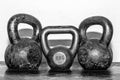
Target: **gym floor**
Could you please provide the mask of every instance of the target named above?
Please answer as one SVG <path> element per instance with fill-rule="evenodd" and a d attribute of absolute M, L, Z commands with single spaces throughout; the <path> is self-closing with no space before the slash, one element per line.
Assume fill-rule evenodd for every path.
<path fill-rule="evenodd" d="M 9 71 L 6 66 L 4 62 L 0 62 L 0 80 L 119 80 L 120 78 L 120 63 L 112 63 L 111 67 L 107 70 L 103 71 L 84 71 L 80 66 L 78 62 L 74 62 L 72 68 L 71 66 L 71 71 L 62 73 L 63 72 L 51 72 L 49 67 L 48 66 L 46 62 L 42 62 L 41 66 L 40 67 L 38 72 L 17 72 Z"/>

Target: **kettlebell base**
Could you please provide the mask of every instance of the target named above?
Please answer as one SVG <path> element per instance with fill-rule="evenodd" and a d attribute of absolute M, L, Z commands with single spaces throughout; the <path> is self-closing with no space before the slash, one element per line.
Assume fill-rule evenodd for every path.
<path fill-rule="evenodd" d="M 66 72 L 71 72 L 71 70 L 69 69 L 62 69 L 64 70 L 60 69 L 50 69 L 49 72 L 61 72 L 59 73 Z"/>
<path fill-rule="evenodd" d="M 40 72 L 39 69 L 30 69 L 32 70 L 24 69 L 11 69 L 9 68 L 5 71 L 8 73 L 19 73 L 17 74 L 22 73 L 35 73 L 33 74 L 37 73 L 36 74 Z"/>

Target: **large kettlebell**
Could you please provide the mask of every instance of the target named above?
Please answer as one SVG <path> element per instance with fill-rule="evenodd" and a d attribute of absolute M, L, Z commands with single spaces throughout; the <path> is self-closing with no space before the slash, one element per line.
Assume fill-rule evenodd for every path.
<path fill-rule="evenodd" d="M 8 32 L 8 36 L 11 44 L 9 45 L 8 46 L 5 52 L 5 62 L 8 67 L 10 70 L 25 71 L 33 71 L 38 70 L 39 67 L 42 59 L 42 57 L 41 44 L 40 46 L 37 42 L 39 39 L 39 35 L 42 31 L 41 25 L 39 21 L 34 17 L 30 15 L 26 14 L 17 14 L 13 16 L 9 19 L 9 20 L 7 28 Z M 20 38 L 18 31 L 18 24 L 20 23 L 26 23 L 32 26 L 33 28 L 33 34 L 31 39 L 29 38 Z"/>
<path fill-rule="evenodd" d="M 111 48 L 109 46 L 110 42 L 112 38 L 113 32 L 113 28 L 111 23 L 107 18 L 100 16 L 92 16 L 94 17 L 90 17 L 81 22 L 80 26 L 79 27 L 80 37 L 81 35 L 82 39 L 78 52 L 78 60 L 81 66 L 86 70 L 105 70 L 110 67 L 111 63 L 112 63 L 113 55 Z M 86 35 L 86 30 L 92 25 L 101 25 L 103 29 L 103 33 L 101 38 L 100 40 L 96 39 L 88 39 Z"/>
<path fill-rule="evenodd" d="M 58 71 L 60 72 L 65 71 L 69 71 L 72 64 L 74 60 L 75 54 L 76 56 L 76 51 L 78 47 L 79 41 L 79 36 L 77 28 L 76 28 L 73 26 L 49 26 L 45 28 L 44 28 L 42 33 L 41 40 L 43 52 L 47 60 L 48 64 L 49 65 L 51 69 L 50 71 Z M 50 34 L 67 34 L 67 33 L 71 34 L 73 37 L 72 42 L 70 48 L 65 47 L 67 46 L 61 45 L 55 46 L 54 48 L 50 48 L 48 44 L 47 36 Z"/>

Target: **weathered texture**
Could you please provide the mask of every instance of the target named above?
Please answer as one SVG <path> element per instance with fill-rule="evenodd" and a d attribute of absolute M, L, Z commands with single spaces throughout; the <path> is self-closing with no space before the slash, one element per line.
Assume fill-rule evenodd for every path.
<path fill-rule="evenodd" d="M 98 42 L 100 41 L 96 39 L 90 39 L 92 40 L 88 40 L 83 43 L 79 49 L 78 54 L 78 59 L 80 64 L 84 69 L 91 70 L 99 70 L 108 69 L 106 68 L 110 67 L 110 65 L 112 62 L 112 57 L 113 55 L 110 49 L 109 49 L 103 44 Z"/>
<path fill-rule="evenodd" d="M 7 49 L 5 53 L 5 61 L 9 69 L 20 70 L 25 70 L 23 69 L 28 70 L 38 69 L 38 68 L 40 65 L 42 57 L 42 51 L 40 50 L 40 46 L 33 40 L 27 39 L 27 38 L 25 39 L 21 39 L 18 43 L 14 45 L 10 44 Z"/>

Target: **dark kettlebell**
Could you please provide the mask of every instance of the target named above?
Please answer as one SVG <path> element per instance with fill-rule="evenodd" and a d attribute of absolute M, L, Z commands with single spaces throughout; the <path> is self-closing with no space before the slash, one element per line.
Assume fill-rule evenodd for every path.
<path fill-rule="evenodd" d="M 112 38 L 113 32 L 113 28 L 111 23 L 107 18 L 100 16 L 93 16 L 95 17 L 90 17 L 86 19 L 82 22 L 81 23 L 79 27 L 80 37 L 81 35 L 82 39 L 78 52 L 78 60 L 81 66 L 86 70 L 105 70 L 110 67 L 111 63 L 112 63 L 113 55 L 111 48 L 109 46 L 110 42 Z M 101 38 L 100 40 L 96 39 L 88 39 L 86 35 L 86 30 L 92 25 L 101 25 L 103 29 L 103 33 Z"/>
<path fill-rule="evenodd" d="M 38 70 L 39 67 L 42 59 L 42 53 L 40 45 L 36 42 L 39 40 L 39 35 L 42 30 L 40 22 L 34 17 L 30 15 L 26 14 L 18 14 L 13 16 L 12 16 L 9 21 L 8 24 L 7 28 L 8 32 L 8 36 L 11 44 L 8 46 L 5 52 L 5 62 L 8 67 L 10 70 L 25 71 L 31 71 Z M 18 31 L 18 24 L 20 23 L 26 23 L 32 26 L 33 28 L 33 34 L 31 39 L 29 38 L 20 38 Z"/>
<path fill-rule="evenodd" d="M 79 40 L 79 36 L 78 31 L 75 27 L 71 26 L 49 26 L 45 28 L 44 28 L 42 33 L 41 40 L 43 51 L 44 54 L 47 60 L 48 64 L 51 68 L 51 71 L 62 71 L 60 72 L 65 71 L 69 71 L 74 59 L 75 55 L 76 55 L 76 51 L 78 47 Z M 67 46 L 61 45 L 55 46 L 54 48 L 50 48 L 48 44 L 47 36 L 50 34 L 67 34 L 67 33 L 71 34 L 73 36 L 72 43 L 70 47 L 70 48 L 65 47 Z"/>

